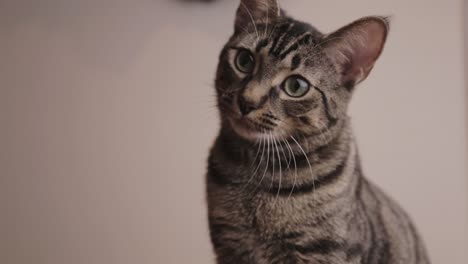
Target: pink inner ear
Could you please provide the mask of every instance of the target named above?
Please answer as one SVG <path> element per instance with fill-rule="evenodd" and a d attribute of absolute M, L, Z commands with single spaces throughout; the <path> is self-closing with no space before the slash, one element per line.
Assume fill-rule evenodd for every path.
<path fill-rule="evenodd" d="M 385 20 L 378 18 L 365 18 L 351 24 L 329 36 L 332 43 L 326 48 L 327 52 L 335 63 L 337 68 L 343 75 L 342 83 L 348 83 L 356 84 L 364 80 L 369 74 L 382 51 L 386 39 L 387 31 L 387 25 Z"/>

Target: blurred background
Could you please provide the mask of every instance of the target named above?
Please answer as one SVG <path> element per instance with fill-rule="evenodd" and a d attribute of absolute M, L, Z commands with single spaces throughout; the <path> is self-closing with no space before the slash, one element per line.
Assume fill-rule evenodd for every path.
<path fill-rule="evenodd" d="M 218 128 L 213 82 L 219 51 L 233 30 L 234 13 L 239 1 L 220 0 L 209 3 L 169 0 L 125 1 L 3 1 L 0 7 L 0 264 L 41 264 L 214 263 L 208 235 L 204 188 L 205 161 Z M 468 264 L 467 125 L 466 93 L 463 38 L 467 36 L 468 5 L 461 0 L 396 0 L 388 1 L 288 0 L 281 4 L 294 17 L 310 22 L 324 32 L 330 32 L 360 17 L 373 14 L 393 15 L 392 29 L 384 52 L 369 79 L 358 88 L 350 109 L 366 175 L 394 197 L 410 213 L 423 236 L 434 263 Z"/>

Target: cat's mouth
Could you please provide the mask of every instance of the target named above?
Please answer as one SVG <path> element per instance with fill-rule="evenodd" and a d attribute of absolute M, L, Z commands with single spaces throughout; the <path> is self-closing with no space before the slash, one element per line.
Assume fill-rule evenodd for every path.
<path fill-rule="evenodd" d="M 241 136 L 248 139 L 255 139 L 262 138 L 264 135 L 275 131 L 278 126 L 277 120 L 272 120 L 264 115 L 260 117 L 255 119 L 243 116 L 245 117 L 233 118 L 231 120 L 231 124 L 235 132 Z"/>

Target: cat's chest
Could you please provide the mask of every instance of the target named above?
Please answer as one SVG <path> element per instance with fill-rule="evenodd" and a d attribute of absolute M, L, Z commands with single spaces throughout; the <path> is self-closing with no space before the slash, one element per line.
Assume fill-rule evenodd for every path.
<path fill-rule="evenodd" d="M 342 227 L 347 226 L 345 217 L 348 213 L 340 202 L 333 202 L 324 204 L 320 204 L 311 196 L 303 195 L 305 196 L 294 197 L 258 196 L 250 199 L 243 203 L 239 203 L 238 206 L 243 206 L 243 217 L 246 222 L 250 224 L 250 230 L 255 234 L 268 239 L 272 239 L 284 237 L 290 237 L 300 233 L 306 233 L 310 236 L 315 236 L 320 237 L 324 235 L 334 236 L 337 235 L 345 235 L 346 231 Z"/>
<path fill-rule="evenodd" d="M 303 228 L 305 224 L 314 222 L 315 217 L 312 211 L 312 201 L 306 197 L 296 198 L 280 197 L 264 195 L 258 195 L 249 199 L 239 206 L 245 206 L 244 210 L 245 214 L 245 219 L 249 219 L 252 225 L 252 229 L 257 233 L 263 236 L 269 237 L 272 236 L 279 236 Z"/>

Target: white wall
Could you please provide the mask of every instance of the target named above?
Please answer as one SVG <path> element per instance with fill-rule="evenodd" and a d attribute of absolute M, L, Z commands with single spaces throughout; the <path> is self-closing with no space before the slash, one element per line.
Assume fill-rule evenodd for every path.
<path fill-rule="evenodd" d="M 1 1 L 0 6 L 0 120 L 1 124 L 0 179 L 0 262 L 9 264 L 196 263 L 213 263 L 207 231 L 204 188 L 205 159 L 217 129 L 212 83 L 219 50 L 231 32 L 236 1 L 223 1 L 209 5 L 182 5 L 173 0 L 112 2 L 48 1 Z M 425 239 L 434 263 L 468 264 L 467 216 L 466 119 L 464 104 L 462 28 L 461 0 L 406 0 L 380 1 L 297 0 L 282 2 L 290 14 L 313 23 L 326 32 L 364 15 L 374 14 L 395 15 L 386 50 L 371 76 L 358 90 L 352 106 L 352 114 L 367 176 L 394 196 L 412 215 Z"/>

